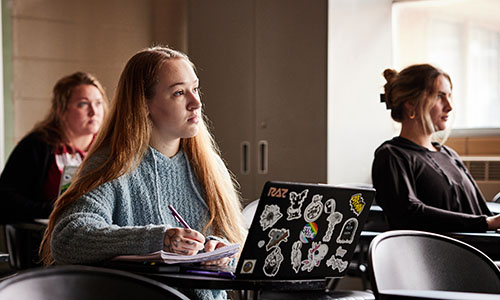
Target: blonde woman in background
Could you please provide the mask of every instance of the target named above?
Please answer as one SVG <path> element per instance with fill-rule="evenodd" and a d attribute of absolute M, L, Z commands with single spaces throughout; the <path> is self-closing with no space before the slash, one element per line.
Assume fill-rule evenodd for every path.
<path fill-rule="evenodd" d="M 409 66 L 399 73 L 391 69 L 386 69 L 383 74 L 386 79 L 384 99 L 393 119 L 402 125 L 400 135 L 384 143 L 376 150 L 372 170 L 372 181 L 377 192 L 376 201 L 383 209 L 387 217 L 391 229 L 413 229 L 439 232 L 462 231 L 477 232 L 500 228 L 500 215 L 492 216 L 478 187 L 457 153 L 450 148 L 433 141 L 434 133 L 446 130 L 452 107 L 452 85 L 450 76 L 439 69 L 427 64 Z"/>
<path fill-rule="evenodd" d="M 72 186 L 57 201 L 44 238 L 43 255 L 45 264 L 93 263 L 107 260 L 117 255 L 142 254 L 162 250 L 191 256 L 201 250 L 210 251 L 230 243 L 243 243 L 245 236 L 239 199 L 232 179 L 220 157 L 217 149 L 205 124 L 201 108 L 198 79 L 193 65 L 186 55 L 168 48 L 154 47 L 139 52 L 130 59 L 122 73 L 109 117 Z M 190 290 L 184 291 L 190 298 L 209 299 L 226 299 L 226 293 L 222 291 Z M 193 230 L 182 228 L 169 211 L 168 205 L 173 205 Z M 227 264 L 230 259 L 222 259 L 213 263 L 221 265 Z"/>
<path fill-rule="evenodd" d="M 107 106 L 107 99 L 104 89 L 95 77 L 90 74 L 82 72 L 77 72 L 60 79 L 54 87 L 51 108 L 46 118 L 40 122 L 20 141 L 11 154 L 0 177 L 0 222 L 4 224 L 11 223 L 32 221 L 36 218 L 47 218 L 52 210 L 53 204 L 59 193 L 61 177 L 66 166 L 78 166 L 81 162 L 92 144 L 97 133 L 100 128 Z"/>

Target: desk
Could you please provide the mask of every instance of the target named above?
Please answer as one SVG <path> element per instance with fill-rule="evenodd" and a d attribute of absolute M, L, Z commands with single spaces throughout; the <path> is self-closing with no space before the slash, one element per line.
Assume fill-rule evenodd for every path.
<path fill-rule="evenodd" d="M 466 243 L 478 249 L 484 253 L 494 261 L 500 261 L 500 234 L 495 231 L 488 231 L 486 232 L 461 232 L 439 233 L 456 239 Z M 380 233 L 389 229 L 384 230 L 383 223 L 385 220 L 383 214 L 383 210 L 377 205 L 372 205 L 367 222 L 360 236 L 360 245 L 369 245 L 372 239 Z M 495 214 L 500 214 L 500 203 L 488 202 L 487 203 L 488 208 Z"/>
<path fill-rule="evenodd" d="M 4 253 L 0 252 L 0 262 L 8 262 L 9 260 L 9 255 L 8 253 Z"/>
<path fill-rule="evenodd" d="M 500 294 L 490 294 L 478 293 L 462 292 L 442 291 L 402 290 L 384 290 L 379 293 L 379 299 L 383 300 L 402 299 L 431 299 L 454 300 L 463 300 L 486 299 L 484 300 L 493 299 L 500 299 Z"/>

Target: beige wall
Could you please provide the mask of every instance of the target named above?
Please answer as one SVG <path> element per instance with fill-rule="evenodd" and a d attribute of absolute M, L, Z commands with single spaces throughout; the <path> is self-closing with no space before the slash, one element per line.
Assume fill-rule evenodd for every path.
<path fill-rule="evenodd" d="M 51 91 L 54 84 L 59 78 L 78 70 L 90 72 L 97 76 L 106 89 L 108 96 L 112 98 L 121 70 L 130 56 L 140 49 L 156 44 L 168 44 L 181 50 L 186 50 L 187 23 L 185 19 L 187 12 L 187 6 L 183 0 L 89 0 L 85 1 L 71 0 L 12 0 L 13 76 L 12 82 L 14 114 L 14 143 L 29 131 L 35 123 L 44 117 L 50 106 Z"/>

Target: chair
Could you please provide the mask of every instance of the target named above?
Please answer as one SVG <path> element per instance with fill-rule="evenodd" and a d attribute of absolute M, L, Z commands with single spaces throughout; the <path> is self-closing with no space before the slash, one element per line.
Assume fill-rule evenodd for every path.
<path fill-rule="evenodd" d="M 251 225 L 253 219 L 259 202 L 259 199 L 255 200 L 246 205 L 242 211 L 243 219 L 245 223 L 247 229 L 249 229 Z"/>
<path fill-rule="evenodd" d="M 493 197 L 492 202 L 499 203 L 500 203 L 500 192 L 498 193 Z"/>
<path fill-rule="evenodd" d="M 458 240 L 437 234 L 418 231 L 411 231 L 402 230 L 398 231 L 388 231 L 377 236 L 371 243 L 369 253 L 369 268 L 373 292 L 377 298 L 387 290 L 429 290 L 463 292 L 490 293 L 496 294 L 500 293 L 500 271 L 493 262 L 484 254 L 475 248 Z"/>
<path fill-rule="evenodd" d="M 14 270 L 21 270 L 41 266 L 40 260 L 38 254 L 38 252 L 46 226 L 42 224 L 32 223 L 18 223 L 14 224 L 8 224 L 4 225 L 6 244 L 9 255 L 9 265 Z"/>
<path fill-rule="evenodd" d="M 187 300 L 188 298 L 173 288 L 153 280 L 137 275 L 122 271 L 86 266 L 57 266 L 46 268 L 37 268 L 24 271 L 0 283 L 0 299 L 5 300 L 13 299 L 20 300 L 36 299 L 41 300 L 56 300 L 60 299 L 71 300 L 85 300 L 89 299 L 98 300 L 121 299 L 121 300 L 144 299 L 154 300 L 158 299 L 178 299 Z"/>

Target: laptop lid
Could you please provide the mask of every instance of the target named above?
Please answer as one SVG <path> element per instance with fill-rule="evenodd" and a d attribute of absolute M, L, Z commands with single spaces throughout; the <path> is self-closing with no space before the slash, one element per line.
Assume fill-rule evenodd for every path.
<path fill-rule="evenodd" d="M 338 187 L 320 184 L 315 184 L 280 182 L 267 182 L 264 187 L 236 269 L 238 278 L 259 279 L 315 279 L 329 277 L 343 277 L 351 260 L 363 226 L 367 218 L 369 210 L 375 194 L 375 189 Z"/>

